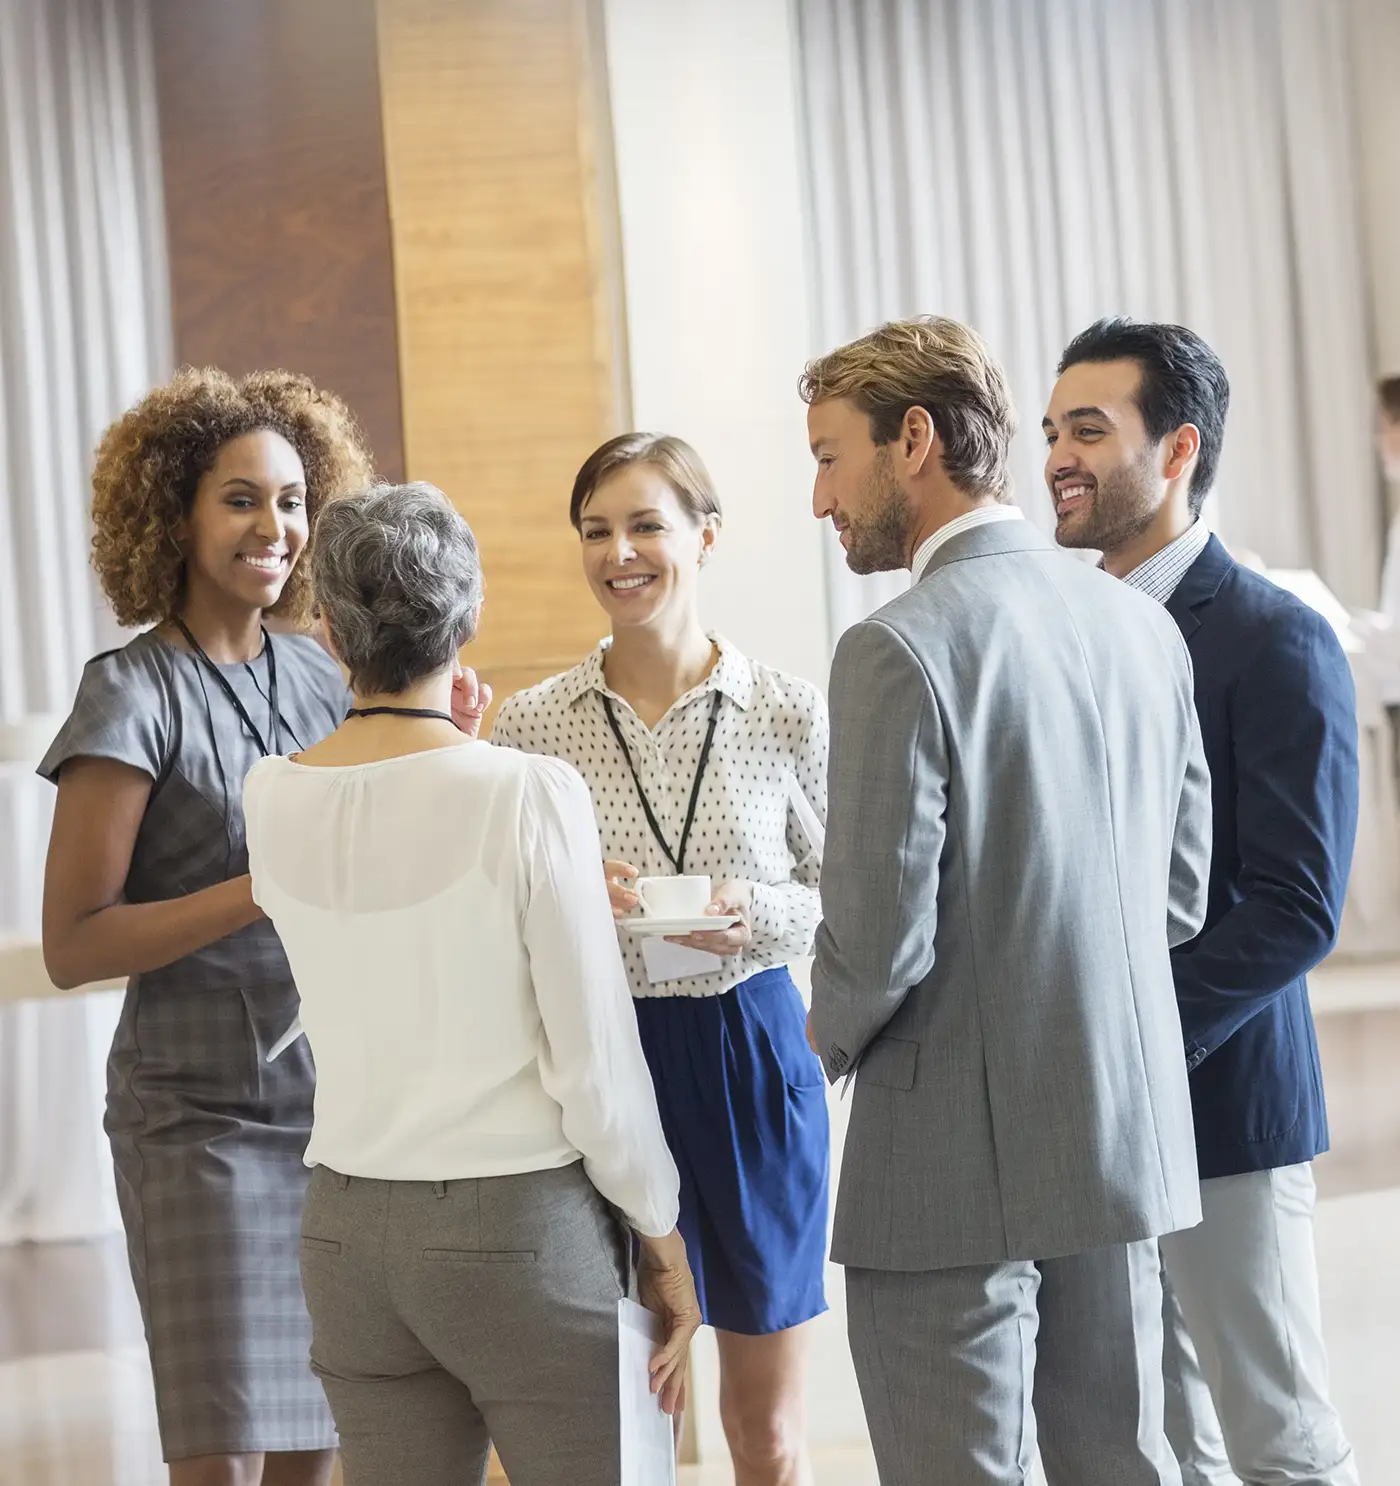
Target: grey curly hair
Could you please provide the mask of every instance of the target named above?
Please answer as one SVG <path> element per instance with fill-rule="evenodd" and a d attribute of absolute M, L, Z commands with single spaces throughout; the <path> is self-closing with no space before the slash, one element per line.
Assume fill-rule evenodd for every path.
<path fill-rule="evenodd" d="M 310 561 L 314 599 L 338 656 L 349 672 L 354 690 L 361 695 L 399 693 L 448 667 L 460 648 L 474 637 L 482 596 L 482 579 L 476 540 L 468 524 L 437 487 L 423 481 L 400 485 L 384 484 L 328 502 L 321 512 Z"/>

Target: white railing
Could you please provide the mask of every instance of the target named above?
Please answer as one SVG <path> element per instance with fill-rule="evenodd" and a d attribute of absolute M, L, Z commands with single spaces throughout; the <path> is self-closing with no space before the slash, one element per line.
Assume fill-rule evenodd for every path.
<path fill-rule="evenodd" d="M 125 977 L 114 978 L 64 991 L 55 986 L 45 970 L 41 946 L 39 941 L 24 937 L 0 935 L 0 1005 L 24 1001 L 37 1001 L 55 998 L 84 996 L 90 993 L 125 988 Z"/>

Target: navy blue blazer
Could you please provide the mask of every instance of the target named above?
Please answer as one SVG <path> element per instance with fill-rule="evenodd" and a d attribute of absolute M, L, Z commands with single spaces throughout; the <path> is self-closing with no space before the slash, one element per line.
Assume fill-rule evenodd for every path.
<path fill-rule="evenodd" d="M 1337 936 L 1355 839 L 1358 808 L 1358 740 L 1353 680 L 1345 654 L 1330 624 L 1295 597 L 1234 561 L 1214 536 L 1166 605 L 1187 640 L 1195 671 L 1195 695 L 1212 782 L 1214 832 L 1207 915 L 1201 934 L 1171 955 L 1190 1075 L 1200 1174 L 1203 1179 L 1274 1168 L 1310 1160 L 1329 1146 L 1323 1082 L 1305 974 L 1331 950 Z"/>

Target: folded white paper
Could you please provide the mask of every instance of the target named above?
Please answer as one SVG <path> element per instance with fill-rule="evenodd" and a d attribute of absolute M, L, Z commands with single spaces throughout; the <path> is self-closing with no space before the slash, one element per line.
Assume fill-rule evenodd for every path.
<path fill-rule="evenodd" d="M 266 1055 L 265 1062 L 270 1064 L 299 1038 L 304 1035 L 303 1028 L 298 1014 L 293 1020 L 289 1027 L 277 1040 Z"/>
<path fill-rule="evenodd" d="M 650 1361 L 661 1338 L 660 1322 L 649 1310 L 626 1298 L 618 1301 L 620 1439 L 621 1447 L 621 1486 L 677 1486 L 673 1421 L 662 1409 L 658 1396 L 651 1393 Z"/>
<path fill-rule="evenodd" d="M 723 962 L 720 956 L 673 943 L 661 937 L 638 940 L 649 983 L 656 984 L 666 981 L 696 977 L 714 973 L 722 968 Z"/>
<path fill-rule="evenodd" d="M 788 774 L 788 789 L 789 803 L 800 830 L 807 840 L 812 850 L 819 858 L 823 855 L 825 831 L 815 810 L 804 794 L 795 775 Z"/>

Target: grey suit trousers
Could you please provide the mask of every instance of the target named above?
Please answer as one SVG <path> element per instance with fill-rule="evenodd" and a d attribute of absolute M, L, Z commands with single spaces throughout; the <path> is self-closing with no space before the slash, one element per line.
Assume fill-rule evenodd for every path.
<path fill-rule="evenodd" d="M 341 1440 L 346 1486 L 467 1486 L 484 1481 L 493 1439 L 513 1486 L 616 1486 L 620 1476 L 617 1303 L 629 1287 L 630 1239 L 577 1163 L 558 1170 L 448 1183 L 394 1182 L 348 1178 L 318 1167 L 311 1182 L 303 1218 L 302 1275 L 313 1326 L 312 1367 L 324 1386 Z"/>
<path fill-rule="evenodd" d="M 1181 1476 L 1163 1431 L 1162 1294 L 1157 1243 L 1151 1240 L 1038 1263 L 1019 1261 L 919 1272 L 846 1269 L 851 1348 L 883 1486 L 1023 1486 L 1031 1477 L 1038 1442 L 1049 1486 L 1180 1486 Z"/>
<path fill-rule="evenodd" d="M 1358 1486 L 1358 1466 L 1329 1393 L 1314 1240 L 1315 1183 L 1308 1163 L 1202 1181 L 1204 1221 L 1199 1227 L 1161 1240 L 1166 1281 L 1165 1354 L 1168 1434 L 1180 1458 L 1185 1486 Z"/>

